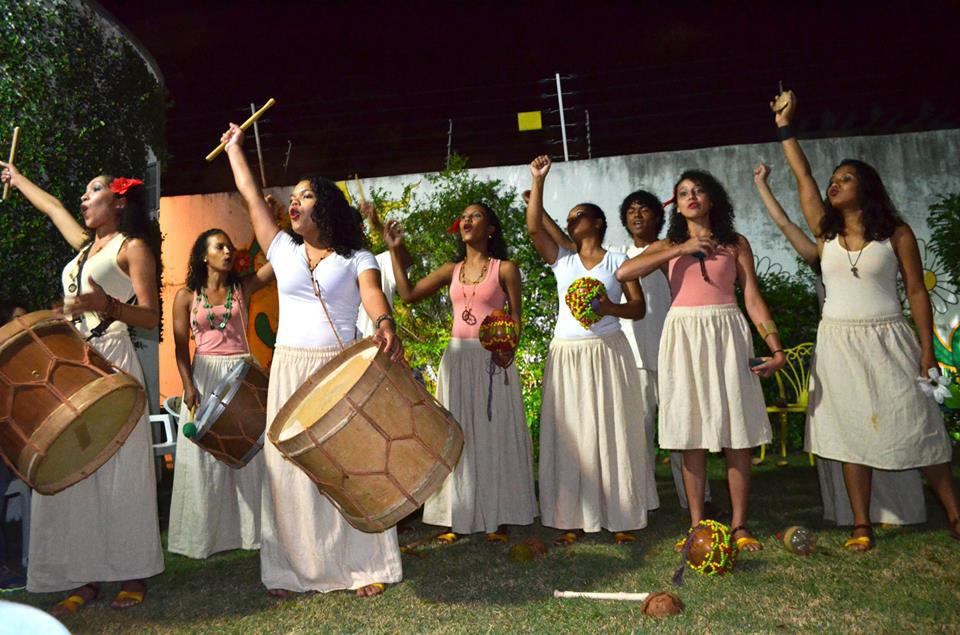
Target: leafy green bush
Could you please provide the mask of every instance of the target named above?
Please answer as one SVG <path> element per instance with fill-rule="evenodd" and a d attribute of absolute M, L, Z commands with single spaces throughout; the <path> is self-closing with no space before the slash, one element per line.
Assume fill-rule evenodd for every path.
<path fill-rule="evenodd" d="M 960 288 L 960 194 L 954 193 L 942 197 L 939 201 L 929 207 L 928 223 L 931 233 L 930 248 L 943 268 L 949 281 L 955 289 Z M 953 333 L 952 340 L 945 346 L 935 337 L 934 342 L 937 359 L 941 362 L 960 370 L 960 329 Z M 946 424 L 951 436 L 956 442 L 960 442 L 960 409 L 949 408 L 944 411 Z M 955 396 L 960 394 L 960 373 L 954 373 L 952 389 Z M 956 403 L 956 397 L 950 401 Z"/>
<path fill-rule="evenodd" d="M 455 256 L 455 240 L 446 230 L 470 203 L 483 202 L 495 210 L 502 223 L 511 258 L 523 275 L 522 298 L 523 332 L 516 360 L 521 382 L 526 413 L 536 449 L 539 435 L 540 392 L 543 368 L 556 314 L 557 298 L 554 277 L 535 251 L 526 233 L 525 208 L 517 191 L 498 180 L 484 180 L 468 174 L 465 158 L 454 156 L 448 168 L 442 172 L 425 177 L 430 187 L 430 194 L 414 198 L 409 207 L 399 209 L 397 215 L 403 222 L 407 246 L 415 259 L 410 278 L 419 279 Z M 448 293 L 444 291 L 411 306 L 397 301 L 398 323 L 411 367 L 423 369 L 428 384 L 435 382 L 439 361 L 449 340 L 452 321 L 452 307 Z M 379 207 L 386 197 L 383 191 L 373 191 L 372 197 Z M 406 200 L 414 184 L 409 184 L 402 198 Z"/>
<path fill-rule="evenodd" d="M 65 0 L 6 0 L 0 12 L 0 153 L 6 161 L 13 126 L 22 127 L 16 165 L 25 175 L 78 212 L 80 197 L 90 179 L 102 173 L 144 177 L 150 148 L 163 157 L 165 100 L 161 87 L 133 46 L 106 30 L 87 6 Z M 18 193 L 13 192 L 0 206 L 0 296 L 38 310 L 61 295 L 60 269 L 74 254 L 55 228 Z"/>

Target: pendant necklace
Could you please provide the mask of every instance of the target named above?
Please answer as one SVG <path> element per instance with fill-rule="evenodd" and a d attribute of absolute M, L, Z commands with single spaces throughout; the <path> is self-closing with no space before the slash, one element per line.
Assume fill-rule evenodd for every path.
<path fill-rule="evenodd" d="M 478 321 L 471 309 L 472 303 L 476 293 L 476 286 L 485 279 L 488 269 L 490 259 L 488 256 L 483 265 L 480 273 L 477 279 L 473 281 L 466 280 L 465 269 L 466 261 L 462 262 L 459 274 L 459 280 L 461 284 L 461 289 L 465 303 L 465 307 L 461 314 L 461 318 L 466 324 L 471 326 L 476 325 Z M 472 294 L 468 300 L 464 286 L 468 284 L 472 286 Z"/>
<path fill-rule="evenodd" d="M 851 259 L 850 252 L 844 244 L 844 249 L 846 254 L 852 275 L 856 278 L 860 279 L 859 271 L 857 265 L 862 255 L 864 249 L 869 241 L 865 241 L 863 245 L 860 249 L 855 259 Z M 841 242 L 843 239 L 841 236 Z"/>

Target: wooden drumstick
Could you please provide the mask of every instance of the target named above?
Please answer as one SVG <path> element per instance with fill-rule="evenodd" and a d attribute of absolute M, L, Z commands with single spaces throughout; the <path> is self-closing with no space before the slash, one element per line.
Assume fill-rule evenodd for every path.
<path fill-rule="evenodd" d="M 359 194 L 359 197 L 361 204 L 366 202 L 366 198 L 364 190 L 362 184 L 361 180 L 359 178 L 358 174 L 355 174 L 355 182 L 357 186 Z"/>
<path fill-rule="evenodd" d="M 603 600 L 628 601 L 634 601 L 641 602 L 645 600 L 649 597 L 650 593 L 631 593 L 621 592 L 615 593 L 593 592 L 585 592 L 565 591 L 555 590 L 553 594 L 555 598 L 581 598 Z"/>
<path fill-rule="evenodd" d="M 20 131 L 20 127 L 15 127 L 14 129 L 9 156 L 8 163 L 13 163 L 16 157 L 16 153 L 18 146 Z M 2 200 L 6 201 L 9 197 L 10 183 L 8 182 L 4 184 Z"/>
<path fill-rule="evenodd" d="M 270 108 L 276 103 L 274 98 L 270 98 L 264 105 L 242 124 L 240 126 L 241 131 L 245 131 L 256 121 Z M 211 161 L 224 150 L 226 143 L 221 143 L 205 157 L 207 161 Z"/>

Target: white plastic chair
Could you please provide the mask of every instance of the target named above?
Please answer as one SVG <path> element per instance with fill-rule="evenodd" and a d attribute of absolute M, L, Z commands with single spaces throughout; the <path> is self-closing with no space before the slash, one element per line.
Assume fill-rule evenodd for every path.
<path fill-rule="evenodd" d="M 169 455 L 173 456 L 175 461 L 177 434 L 177 428 L 174 421 L 174 417 L 169 414 L 159 414 L 151 415 L 150 418 L 154 441 L 153 446 L 157 467 L 157 481 L 159 482 L 162 477 L 164 465 L 164 456 Z"/>

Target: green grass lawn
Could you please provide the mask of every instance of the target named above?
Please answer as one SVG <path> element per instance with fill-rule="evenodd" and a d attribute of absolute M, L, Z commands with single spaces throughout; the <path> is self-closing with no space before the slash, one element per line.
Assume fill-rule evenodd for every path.
<path fill-rule="evenodd" d="M 376 599 L 361 599 L 348 592 L 304 595 L 284 602 L 267 598 L 259 579 L 258 554 L 232 551 L 201 562 L 166 554 L 166 572 L 151 580 L 146 604 L 125 612 L 113 612 L 104 598 L 65 623 L 72 632 L 147 633 L 200 632 L 234 633 L 403 632 L 769 632 L 774 630 L 844 632 L 960 632 L 960 545 L 946 534 L 944 513 L 928 493 L 929 523 L 919 527 L 877 529 L 877 549 L 861 556 L 840 549 L 847 530 L 824 526 L 815 470 L 798 454 L 787 468 L 763 465 L 754 469 L 752 527 L 766 548 L 760 553 L 742 555 L 734 573 L 721 578 L 705 578 L 687 570 L 685 586 L 675 590 L 687 607 L 682 615 L 657 620 L 643 616 L 637 603 L 552 599 L 553 589 L 632 592 L 671 590 L 670 581 L 679 560 L 672 547 L 688 520 L 679 507 L 667 466 L 658 464 L 657 477 L 662 504 L 634 544 L 618 547 L 605 531 L 565 549 L 553 549 L 543 558 L 527 566 L 507 562 L 508 545 L 486 545 L 481 534 L 448 546 L 428 545 L 403 559 L 404 581 Z M 818 530 L 818 551 L 804 559 L 780 549 L 772 534 L 795 523 Z M 710 459 L 715 503 L 728 508 L 722 461 Z M 512 543 L 536 535 L 548 542 L 557 532 L 536 525 L 513 530 Z M 60 595 L 6 594 L 7 599 L 49 608 Z M 418 522 L 399 538 L 405 544 L 437 531 Z M 109 599 L 117 588 L 109 584 L 103 594 Z"/>

